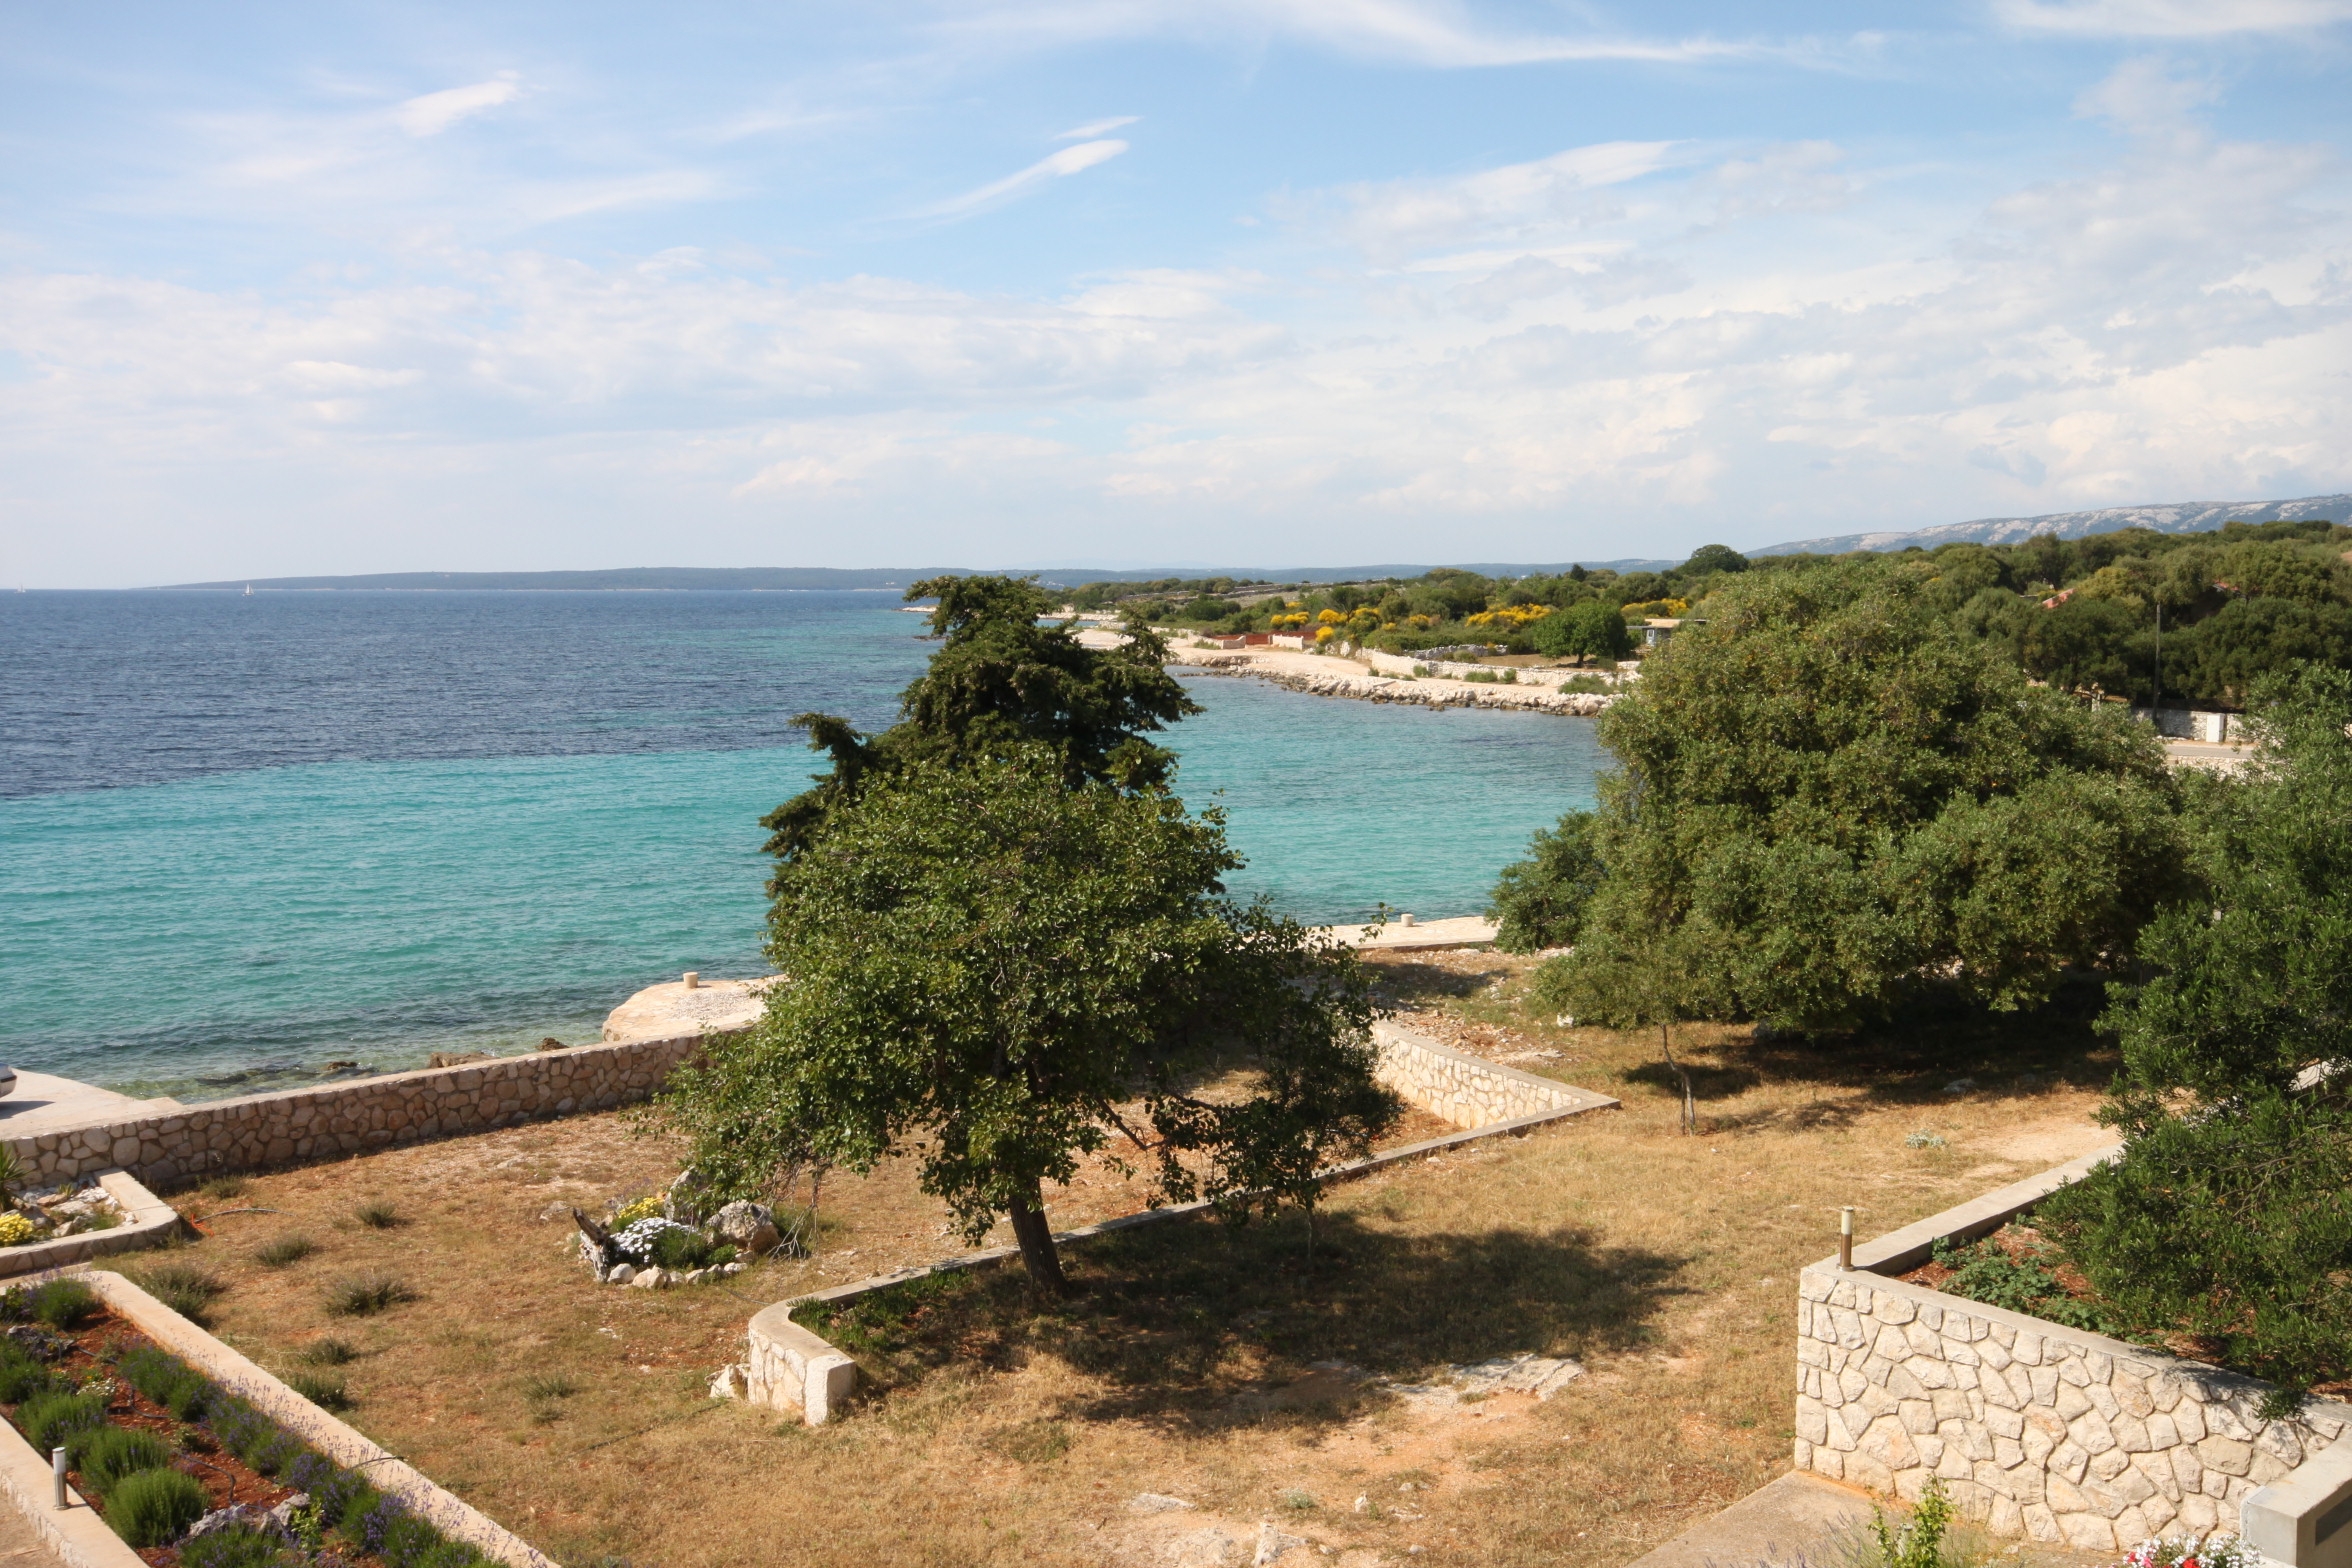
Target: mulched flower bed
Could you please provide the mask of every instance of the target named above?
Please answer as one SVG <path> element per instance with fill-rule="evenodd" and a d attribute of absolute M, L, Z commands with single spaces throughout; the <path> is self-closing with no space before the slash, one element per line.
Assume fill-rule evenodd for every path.
<path fill-rule="evenodd" d="M 164 1445 L 171 1469 L 193 1479 L 203 1490 L 207 1516 L 236 1508 L 238 1517 L 209 1525 L 252 1537 L 252 1556 L 222 1557 L 219 1534 L 201 1543 L 186 1534 L 169 1544 L 133 1547 L 151 1568 L 181 1568 L 201 1555 L 208 1562 L 304 1564 L 314 1568 L 485 1568 L 487 1561 L 471 1548 L 448 1540 L 398 1498 L 379 1492 L 361 1476 L 319 1455 L 252 1406 L 172 1356 L 70 1278 L 0 1295 L 0 1376 L 18 1399 L 0 1403 L 0 1412 L 23 1433 L 26 1409 L 52 1394 L 103 1394 L 105 1427 L 146 1433 Z M 69 1482 L 120 1535 L 126 1530 L 78 1465 L 69 1461 Z M 292 1501 L 300 1508 L 298 1529 L 270 1520 L 268 1512 Z M 125 1496 L 119 1479 L 111 1498 Z"/>

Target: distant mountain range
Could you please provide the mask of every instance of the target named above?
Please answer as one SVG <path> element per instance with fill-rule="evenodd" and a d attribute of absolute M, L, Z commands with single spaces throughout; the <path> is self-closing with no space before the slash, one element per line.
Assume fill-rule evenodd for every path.
<path fill-rule="evenodd" d="M 602 570 L 515 572 L 418 572 L 244 579 L 171 585 L 173 589 L 227 591 L 603 590 L 607 591 L 899 589 L 934 575 L 969 575 L 969 567 L 873 569 L 644 567 Z M 1751 556 L 1929 548 L 1952 542 L 2012 543 L 2043 533 L 2071 538 L 2137 527 L 2173 534 L 2213 529 L 2230 520 L 2320 519 L 2352 523 L 2352 493 L 2289 500 L 2152 504 L 1956 523 L 1902 532 L 1868 532 L 1788 542 L 1745 552 Z M 1139 569 L 1057 567 L 1013 569 L 1055 588 L 1088 582 L 1227 577 L 1282 583 L 1333 583 L 1416 577 L 1433 568 L 1428 564 L 1394 563 L 1368 566 L 1273 569 L 1193 566 Z M 1680 563 L 1670 560 L 1622 559 L 1576 563 L 1449 563 L 1488 576 L 1559 574 L 1574 564 L 1620 571 L 1663 570 Z"/>
<path fill-rule="evenodd" d="M 2216 529 L 2226 521 L 2323 520 L 2339 523 L 2352 521 L 2352 494 L 2336 494 L 2289 500 L 2152 504 L 1956 523 L 1903 532 L 1869 532 L 1791 542 L 1745 552 L 1751 556 L 1809 553 L 1833 554 L 1859 550 L 1898 551 L 1916 546 L 1929 549 L 1952 542 L 2013 543 L 2044 533 L 2068 539 L 2131 528 L 2144 528 L 2163 533 L 2185 533 Z"/>
<path fill-rule="evenodd" d="M 479 590 L 669 591 L 720 590 L 899 589 L 933 576 L 971 574 L 971 568 L 947 567 L 886 569 L 650 568 L 524 572 L 418 572 L 244 579 L 165 585 L 171 591 L 390 591 Z M 1227 577 L 1283 583 L 1331 583 L 1417 576 L 1433 568 L 1423 563 L 1356 567 L 1273 569 L 1198 566 L 1117 570 L 1078 567 L 1013 569 L 1017 575 L 1036 575 L 1048 587 L 1072 587 L 1086 582 Z M 1460 568 L 1492 576 L 1565 572 L 1571 563 L 1548 565 L 1482 563 Z M 1662 570 L 1676 563 L 1663 560 L 1621 560 L 1583 564 L 1620 570 Z"/>

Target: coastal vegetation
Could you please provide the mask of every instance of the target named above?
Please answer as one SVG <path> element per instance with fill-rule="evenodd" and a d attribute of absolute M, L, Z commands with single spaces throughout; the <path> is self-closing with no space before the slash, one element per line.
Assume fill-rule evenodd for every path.
<path fill-rule="evenodd" d="M 901 723 L 871 738 L 824 714 L 801 719 L 833 771 L 772 815 L 769 955 L 779 975 L 759 1024 L 672 1076 L 662 1112 L 692 1139 L 696 1173 L 726 1195 L 751 1199 L 816 1168 L 868 1172 L 891 1154 L 914 1153 L 924 1182 L 973 1242 L 1007 1217 L 1035 1287 L 1057 1294 L 1065 1285 L 1042 1194 L 1112 1142 L 1151 1169 L 1154 1201 L 1210 1200 L 1231 1217 L 1316 1201 L 1315 1170 L 1363 1150 L 1400 1115 L 1396 1098 L 1374 1082 L 1369 988 L 1351 952 L 1325 944 L 1265 905 L 1226 898 L 1221 878 L 1239 867 L 1215 810 L 1193 816 L 1169 790 L 1174 756 L 1145 737 L 1196 708 L 1166 671 L 1148 627 L 1119 649 L 1086 649 L 1066 627 L 1039 624 L 1045 598 L 1028 583 L 984 577 L 918 583 L 908 597 L 937 596 L 931 623 L 944 644 L 903 698 Z"/>
<path fill-rule="evenodd" d="M 2352 670 L 2312 661 L 2259 677 L 2248 694 L 2257 749 L 2241 774 L 2168 773 L 2155 734 L 2118 709 L 2032 684 L 1995 643 L 1956 624 L 1934 576 L 1859 562 L 1794 573 L 1752 573 L 1721 589 L 1599 725 L 1621 768 L 1601 779 L 1597 811 L 1570 814 L 1497 883 L 1503 944 L 1522 951 L 1566 947 L 1539 969 L 1535 993 L 1566 1016 L 1659 1028 L 1667 1071 L 1689 1086 L 1667 1030 L 1697 1019 L 1828 1042 L 1950 1013 L 2087 1015 L 2084 981 L 2104 981 L 2108 1005 L 2096 1025 L 2122 1044 L 2122 1065 L 2101 1118 L 2124 1134 L 2123 1154 L 2041 1205 L 2035 1247 L 2081 1282 L 2079 1309 L 2119 1332 L 2263 1377 L 2281 1388 L 2271 1413 L 2352 1373 L 2352 978 Z M 1983 1254 L 1962 1271 L 1988 1280 L 2017 1259 Z"/>
<path fill-rule="evenodd" d="M 1707 620 L 1688 627 L 1599 723 L 1620 770 L 1602 777 L 1597 812 L 1571 818 L 1497 889 L 1515 947 L 1575 946 L 1545 968 L 1544 992 L 1565 1013 L 1628 1025 L 1703 1019 L 1755 1021 L 1790 1030 L 1850 1029 L 1937 995 L 2007 1012 L 2046 1003 L 2069 974 L 2127 960 L 2135 934 L 2164 900 L 2183 891 L 2174 785 L 2154 733 L 2122 713 L 2030 685 L 2014 664 L 1951 625 L 1915 578 L 1857 562 L 1809 572 L 1748 574 L 1711 595 Z"/>
<path fill-rule="evenodd" d="M 2207 786 L 2188 815 L 2195 893 L 2169 902 L 2147 926 L 2136 949 L 2142 970 L 2116 984 L 2105 1025 L 2121 1042 L 2124 1063 L 2102 1118 L 2125 1134 L 2125 1154 L 2043 1205 L 2042 1224 L 2117 1319 L 2140 1333 L 2187 1336 L 2214 1358 L 2277 1383 L 2290 1396 L 2352 1375 L 2352 1098 L 2352 692 L 2352 673 L 2308 667 L 2276 682 L 2259 709 L 2262 748 L 2248 777 Z"/>
<path fill-rule="evenodd" d="M 1925 610 L 2006 658 L 2035 682 L 2083 694 L 2242 708 L 2255 683 L 2299 660 L 2352 667 L 2352 528 L 2323 521 L 2281 521 L 2178 535 L 2136 528 L 2066 540 L 2044 534 L 2010 546 L 1963 543 L 1885 554 L 1744 556 L 1711 544 L 1668 571 L 1572 568 L 1561 574 L 1502 579 L 1443 568 L 1417 578 L 1317 586 L 1216 579 L 1088 584 L 1068 597 L 1076 610 L 1117 610 L 1168 626 L 1223 633 L 1286 631 L 1396 653 L 1478 644 L 1511 654 L 1609 661 L 1631 649 L 1629 627 L 1653 619 L 1705 618 L 1708 596 L 1747 576 L 1828 576 L 1854 593 L 1869 579 L 1913 582 Z"/>

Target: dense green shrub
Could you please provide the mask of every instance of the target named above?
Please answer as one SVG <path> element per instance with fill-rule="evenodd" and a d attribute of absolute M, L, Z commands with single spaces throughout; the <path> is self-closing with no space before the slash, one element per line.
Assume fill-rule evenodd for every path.
<path fill-rule="evenodd" d="M 212 1384 L 179 1358 L 153 1345 L 140 1345 L 125 1353 L 117 1364 L 117 1371 L 139 1392 L 170 1411 L 176 1419 L 187 1421 L 199 1418 Z"/>
<path fill-rule="evenodd" d="M 1588 658 L 1612 664 L 1625 658 L 1632 650 L 1634 640 L 1616 604 L 1594 600 L 1552 613 L 1534 623 L 1528 635 L 1535 650 L 1553 658 Z"/>
<path fill-rule="evenodd" d="M 204 1489 L 193 1477 L 172 1469 L 152 1469 L 134 1473 L 120 1482 L 106 1501 L 105 1520 L 126 1543 L 136 1548 L 165 1545 L 174 1540 L 207 1511 L 208 1499 Z"/>
<path fill-rule="evenodd" d="M 1705 624 L 1685 626 L 1599 726 L 1621 769 L 1602 779 L 1591 843 L 1603 870 L 1584 910 L 1574 953 L 1540 970 L 1537 995 L 1560 1011 L 1623 1025 L 1684 1018 L 1753 1019 L 1796 1030 L 1840 1029 L 1886 1017 L 1931 990 L 2000 1011 L 2041 1005 L 2072 969 L 2116 965 L 2151 912 L 2183 883 L 2173 784 L 2154 734 L 2118 710 L 2092 708 L 2029 685 L 1991 650 L 1962 638 L 1931 610 L 1922 580 L 1867 562 L 1801 572 L 1747 571 L 1714 592 Z"/>
<path fill-rule="evenodd" d="M 2102 1117 L 2125 1133 L 2124 1154 L 2043 1203 L 2042 1223 L 2107 1301 L 2145 1333 L 2200 1335 L 2226 1363 L 2276 1382 L 2291 1395 L 2352 1372 L 2352 1082 L 2342 1065 L 2352 1054 L 2352 671 L 2307 666 L 2265 692 L 2256 717 L 2264 745 L 2244 782 L 2216 784 L 2196 797 L 2198 895 L 2170 905 L 2150 924 L 2139 945 L 2147 982 L 2116 985 L 2106 1024 L 2122 1041 L 2123 1069 Z"/>
<path fill-rule="evenodd" d="M 1506 952 L 1523 953 L 1573 945 L 1581 929 L 1585 908 L 1600 883 L 1602 870 L 1595 841 L 1596 817 L 1590 811 L 1571 811 L 1551 830 L 1539 830 L 1530 841 L 1530 859 L 1506 867 L 1491 896 L 1490 914 L 1499 922 L 1497 945 Z"/>
<path fill-rule="evenodd" d="M 0 1338 L 0 1403 L 19 1404 L 52 1390 L 56 1380 L 47 1365 L 12 1341 Z"/>
<path fill-rule="evenodd" d="M 35 1320 L 61 1332 L 76 1328 L 97 1315 L 100 1309 L 98 1298 L 88 1285 L 78 1280 L 61 1278 L 48 1281 L 30 1292 L 26 1305 L 28 1314 Z"/>
<path fill-rule="evenodd" d="M 38 1452 L 45 1455 L 76 1433 L 102 1425 L 105 1421 L 106 1401 L 102 1394 L 52 1393 L 26 1402 L 17 1412 L 17 1423 L 27 1442 Z"/>
<path fill-rule="evenodd" d="M 650 1262 L 665 1269 L 690 1270 L 720 1265 L 733 1260 L 736 1251 L 731 1245 L 716 1243 L 699 1231 L 681 1228 L 665 1230 L 655 1236 L 650 1247 Z"/>
<path fill-rule="evenodd" d="M 169 1467 L 171 1454 L 161 1440 L 149 1432 L 107 1425 L 90 1433 L 79 1454 L 74 1456 L 75 1464 L 90 1489 L 103 1501 L 121 1481 L 137 1472 Z"/>

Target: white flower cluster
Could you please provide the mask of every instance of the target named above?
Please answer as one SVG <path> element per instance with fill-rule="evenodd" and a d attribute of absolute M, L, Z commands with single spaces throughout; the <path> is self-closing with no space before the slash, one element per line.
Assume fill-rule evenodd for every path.
<path fill-rule="evenodd" d="M 643 1262 L 650 1259 L 654 1242 L 661 1233 L 670 1230 L 690 1230 L 694 1228 L 656 1216 L 638 1220 L 611 1235 L 613 1246 L 628 1257 Z"/>
<path fill-rule="evenodd" d="M 2192 1535 L 2146 1540 L 2124 1557 L 2123 1568 L 2258 1568 L 2261 1556 L 2239 1538 L 2217 1533 L 2202 1538 Z"/>

